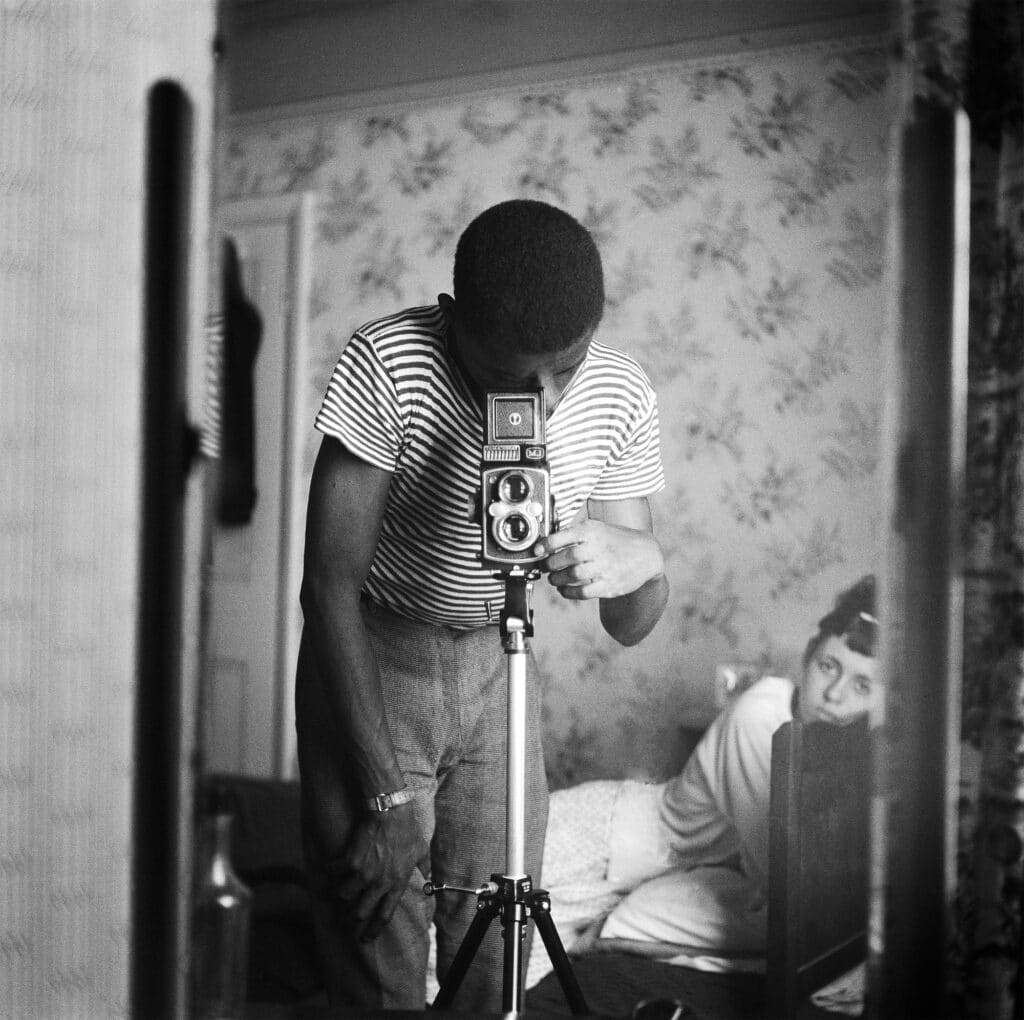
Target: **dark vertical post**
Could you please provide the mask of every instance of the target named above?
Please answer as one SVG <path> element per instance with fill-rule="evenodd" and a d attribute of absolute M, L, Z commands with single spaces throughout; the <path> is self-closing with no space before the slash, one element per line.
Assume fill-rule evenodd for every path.
<path fill-rule="evenodd" d="M 185 344 L 187 325 L 189 207 L 192 120 L 189 100 L 179 85 L 164 81 L 152 87 L 148 104 L 143 252 L 142 517 L 140 553 L 140 592 L 134 758 L 132 892 L 132 956 L 130 974 L 130 1013 L 135 1017 L 158 1018 L 175 1015 L 178 819 L 180 810 L 178 780 L 180 730 L 183 521 L 183 497 L 188 455 L 185 413 Z"/>
<path fill-rule="evenodd" d="M 958 158 L 956 113 L 945 106 L 918 101 L 903 136 L 899 220 L 899 288 L 894 357 L 890 360 L 888 452 L 892 477 L 882 604 L 884 673 L 887 678 L 884 737 L 876 766 L 876 790 L 881 808 L 873 834 L 875 891 L 883 900 L 874 917 L 882 945 L 871 957 L 868 1016 L 938 1018 L 944 1015 L 943 972 L 948 926 L 949 865 L 948 786 L 955 757 L 951 727 L 959 697 L 959 624 L 960 590 L 959 509 L 962 498 L 963 389 L 966 370 L 966 338 L 960 326 L 964 281 L 958 262 L 958 182 L 964 168 Z"/>

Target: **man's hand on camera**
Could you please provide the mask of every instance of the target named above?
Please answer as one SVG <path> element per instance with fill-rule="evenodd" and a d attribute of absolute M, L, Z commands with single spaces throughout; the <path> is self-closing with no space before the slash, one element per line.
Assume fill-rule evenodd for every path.
<path fill-rule="evenodd" d="M 534 549 L 534 554 L 547 557 L 541 567 L 549 573 L 549 582 L 567 599 L 580 600 L 597 598 L 608 599 L 630 594 L 664 571 L 664 563 L 660 547 L 650 532 L 588 519 L 543 538 Z"/>
<path fill-rule="evenodd" d="M 358 936 L 363 941 L 373 940 L 390 921 L 416 865 L 428 859 L 429 848 L 423 837 L 412 804 L 404 804 L 386 812 L 367 816 L 356 829 L 344 853 L 327 864 L 327 870 L 337 902 L 352 916 Z"/>

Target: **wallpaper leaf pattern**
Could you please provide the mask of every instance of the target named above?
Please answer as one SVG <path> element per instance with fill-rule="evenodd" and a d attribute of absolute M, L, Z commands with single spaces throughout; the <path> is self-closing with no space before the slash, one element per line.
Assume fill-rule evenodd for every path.
<path fill-rule="evenodd" d="M 791 672 L 813 624 L 838 590 L 875 565 L 878 522 L 872 482 L 878 460 L 877 383 L 885 213 L 887 67 L 883 41 L 865 38 L 755 54 L 685 61 L 518 90 L 507 89 L 398 108 L 326 113 L 313 120 L 234 128 L 222 175 L 230 199 L 313 188 L 320 197 L 311 304 L 311 354 L 306 371 L 310 467 L 318 441 L 311 424 L 335 359 L 358 323 L 450 290 L 452 254 L 461 229 L 484 207 L 513 196 L 536 198 L 564 207 L 590 228 L 604 256 L 608 304 L 599 337 L 640 360 L 658 391 L 668 489 L 651 501 L 674 592 L 663 621 L 639 648 L 623 650 L 602 633 L 594 607 L 566 603 L 542 581 L 537 584 L 535 651 L 546 679 L 545 722 L 552 785 L 616 774 L 660 777 L 678 764 L 680 727 L 702 726 L 715 714 L 714 677 L 718 661 L 745 661 Z"/>

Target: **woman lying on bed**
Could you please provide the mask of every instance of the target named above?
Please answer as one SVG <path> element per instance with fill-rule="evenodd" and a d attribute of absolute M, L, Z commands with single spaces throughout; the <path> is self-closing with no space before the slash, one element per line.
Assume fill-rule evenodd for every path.
<path fill-rule="evenodd" d="M 710 725 L 679 775 L 662 784 L 596 781 L 552 794 L 544 864 L 544 882 L 552 897 L 552 916 L 567 947 L 581 953 L 595 937 L 605 944 L 627 944 L 632 952 L 638 951 L 707 971 L 763 970 L 766 930 L 769 806 L 772 735 L 796 715 L 804 721 L 846 725 L 869 713 L 881 696 L 876 655 L 875 582 L 869 575 L 841 594 L 805 648 L 800 684 L 781 676 L 766 676 L 756 682 Z M 588 855 L 578 847 L 579 831 L 600 824 L 604 804 L 608 830 L 603 875 L 580 873 Z M 548 968 L 538 947 L 527 981 L 530 985 Z"/>

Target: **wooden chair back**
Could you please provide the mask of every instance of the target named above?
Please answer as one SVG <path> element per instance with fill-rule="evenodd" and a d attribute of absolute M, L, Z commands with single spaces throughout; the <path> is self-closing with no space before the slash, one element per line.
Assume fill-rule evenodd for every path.
<path fill-rule="evenodd" d="M 865 960 L 867 946 L 869 817 L 872 783 L 869 733 L 866 720 L 843 728 L 820 723 L 806 725 L 796 720 L 781 727 L 773 737 L 769 846 L 768 931 L 766 963 L 768 1016 L 774 1020 L 792 1020 L 804 1009 L 810 994 Z"/>

